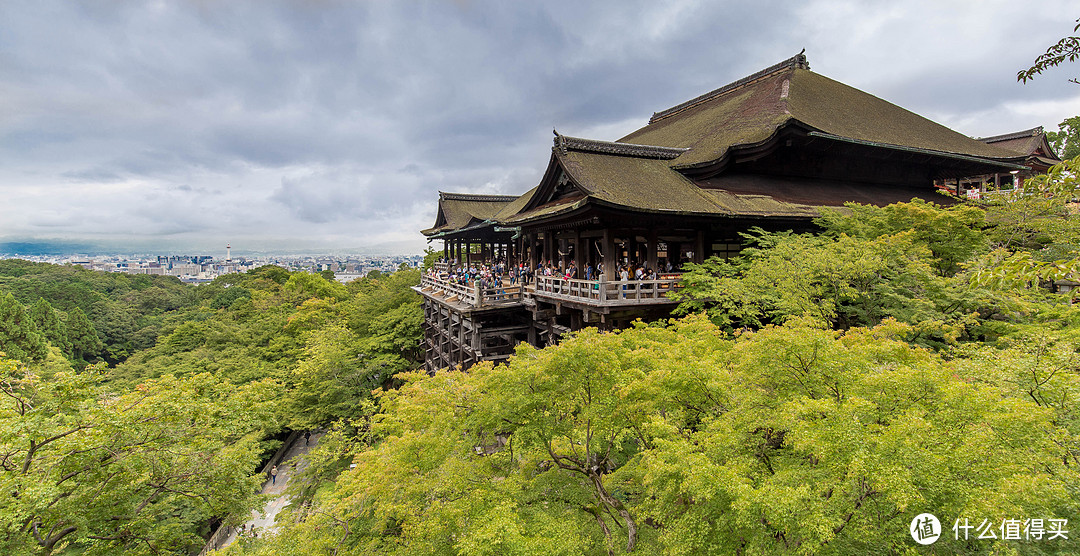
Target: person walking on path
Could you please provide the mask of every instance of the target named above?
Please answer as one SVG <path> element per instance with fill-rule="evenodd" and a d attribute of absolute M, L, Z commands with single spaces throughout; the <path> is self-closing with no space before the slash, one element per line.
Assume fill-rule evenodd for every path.
<path fill-rule="evenodd" d="M 305 446 L 308 446 L 309 444 L 310 439 L 311 435 L 310 431 L 305 431 L 304 436 L 305 442 Z"/>
<path fill-rule="evenodd" d="M 278 469 L 276 465 L 272 467 L 270 471 L 270 475 L 272 480 L 272 484 L 276 485 L 276 478 L 278 471 Z"/>

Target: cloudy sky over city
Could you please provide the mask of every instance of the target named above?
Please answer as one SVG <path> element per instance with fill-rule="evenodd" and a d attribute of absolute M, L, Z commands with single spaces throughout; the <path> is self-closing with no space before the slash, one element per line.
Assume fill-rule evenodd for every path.
<path fill-rule="evenodd" d="M 1014 76 L 1060 38 L 1070 34 L 1080 13 L 1074 0 L 1046 0 L 1033 9 L 1023 2 L 988 0 L 742 2 L 676 1 L 333 1 L 124 1 L 8 0 L 0 4 L 0 241 L 60 240 L 122 244 L 165 250 L 210 249 L 230 241 L 236 250 L 304 249 L 318 251 L 420 252 L 426 243 L 417 231 L 433 223 L 438 191 L 518 194 L 537 184 L 548 161 L 553 127 L 568 135 L 614 140 L 644 125 L 652 114 L 785 59 L 805 49 L 812 70 L 878 96 L 974 137 L 1044 126 L 1053 131 L 1064 118 L 1080 114 L 1080 86 L 1067 81 L 1080 74 L 1080 62 L 1054 69 L 1023 85 Z"/>

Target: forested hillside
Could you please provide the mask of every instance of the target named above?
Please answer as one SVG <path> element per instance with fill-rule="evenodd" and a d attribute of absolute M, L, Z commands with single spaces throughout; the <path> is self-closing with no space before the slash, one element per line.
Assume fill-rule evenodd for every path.
<path fill-rule="evenodd" d="M 0 283 L 0 309 L 4 315 L 0 339 L 3 402 L 0 406 L 0 488 L 13 494 L 0 504 L 4 534 L 0 547 L 4 554 L 185 554 L 197 552 L 217 518 L 235 519 L 260 506 L 258 463 L 279 446 L 281 433 L 336 421 L 364 411 L 371 404 L 372 390 L 395 385 L 393 374 L 414 367 L 420 324 L 419 297 L 407 288 L 420 278 L 417 270 L 401 270 L 391 275 L 376 274 L 344 286 L 315 275 L 266 266 L 245 275 L 228 275 L 204 286 L 185 286 L 176 280 L 99 274 L 73 268 L 0 260 L 7 281 Z M 80 350 L 73 329 L 84 306 L 88 315 L 107 315 L 100 328 L 87 322 L 86 329 L 120 333 L 96 332 L 98 351 Z M 150 344 L 113 367 L 104 362 L 87 366 L 85 360 L 124 354 L 140 341 Z M 112 328 L 111 319 L 127 323 Z"/>
<path fill-rule="evenodd" d="M 933 548 L 942 553 L 1076 553 L 1075 527 L 1080 511 L 1080 315 L 1075 292 L 1052 293 L 1053 281 L 1080 277 L 1080 229 L 1074 216 L 1078 160 L 1019 190 L 977 205 L 912 202 L 881 208 L 852 205 L 821 217 L 819 235 L 751 232 L 741 257 L 698 264 L 686 276 L 678 318 L 609 334 L 587 329 L 548 349 L 520 346 L 509 364 L 427 374 L 416 372 L 421 318 L 415 269 L 341 285 L 318 276 L 268 267 L 194 288 L 175 287 L 174 304 L 131 317 L 153 331 L 154 343 L 116 364 L 83 365 L 46 330 L 82 306 L 39 294 L 56 311 L 54 320 L 27 291 L 49 291 L 24 274 L 7 278 L 23 288 L 4 305 L 16 315 L 4 345 L 22 347 L 37 333 L 46 356 L 1 359 L 0 460 L 5 554 L 182 554 L 196 552 L 215 517 L 237 522 L 257 505 L 255 471 L 282 431 L 330 427 L 290 489 L 294 498 L 277 537 L 245 538 L 225 551 L 234 554 L 903 554 L 916 548 L 908 527 L 923 511 L 941 517 L 944 532 Z M 133 307 L 150 285 L 84 295 Z M 979 524 L 991 524 L 996 538 L 979 538 Z M 1004 538 L 1007 524 L 1021 537 Z M 1037 519 L 1044 534 L 1030 536 Z"/>

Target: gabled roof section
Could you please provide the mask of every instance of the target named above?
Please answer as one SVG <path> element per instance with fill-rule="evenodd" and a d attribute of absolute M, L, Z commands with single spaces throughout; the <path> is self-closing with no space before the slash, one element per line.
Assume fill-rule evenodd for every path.
<path fill-rule="evenodd" d="M 713 213 L 718 209 L 716 203 L 683 175 L 670 169 L 669 161 L 684 154 L 687 149 L 649 145 L 592 140 L 561 135 L 556 132 L 551 160 L 540 184 L 528 194 L 530 197 L 515 214 L 500 213 L 499 221 L 517 221 L 581 206 L 583 202 L 595 202 L 638 210 Z"/>
<path fill-rule="evenodd" d="M 662 159 L 622 156 L 578 150 L 579 151 L 556 152 L 556 158 L 572 182 L 592 200 L 604 204 L 651 212 L 698 213 L 714 214 L 727 212 L 708 195 L 682 174 L 672 171 L 667 161 Z"/>
<path fill-rule="evenodd" d="M 654 113 L 650 119 L 649 124 L 675 115 L 688 109 L 721 96 L 729 92 L 757 81 L 774 73 L 793 68 L 810 69 L 804 50 L 796 56 L 707 93 L 671 108 Z"/>
<path fill-rule="evenodd" d="M 810 71 L 805 55 L 801 54 L 674 107 L 654 114 L 648 125 L 624 137 L 618 141 L 690 149 L 671 163 L 677 169 L 700 167 L 716 163 L 734 147 L 760 145 L 774 138 L 780 129 L 791 125 L 884 147 L 897 146 L 997 160 L 1016 160 L 1016 153 L 975 140 L 872 95 Z"/>
<path fill-rule="evenodd" d="M 508 204 L 518 200 L 519 196 L 449 193 L 440 191 L 439 206 L 435 224 L 432 228 L 421 231 L 425 235 L 430 236 L 440 232 L 444 232 L 456 230 L 488 220 Z"/>
<path fill-rule="evenodd" d="M 513 201 L 507 204 L 494 215 L 493 215 L 490 220 L 500 223 L 505 221 L 514 215 L 519 213 L 533 198 L 540 186 L 536 186 L 520 196 Z"/>
<path fill-rule="evenodd" d="M 979 141 L 1012 151 L 1026 157 L 1033 156 L 1042 157 L 1060 162 L 1059 158 L 1054 152 L 1047 139 L 1044 128 L 1040 126 L 1032 129 L 977 139 Z"/>
<path fill-rule="evenodd" d="M 820 131 L 851 139 L 945 153 L 993 159 L 1016 159 L 1016 154 L 1005 149 L 978 141 L 882 99 L 813 72 L 797 70 L 792 72 L 789 97 L 786 103 L 793 118 Z"/>

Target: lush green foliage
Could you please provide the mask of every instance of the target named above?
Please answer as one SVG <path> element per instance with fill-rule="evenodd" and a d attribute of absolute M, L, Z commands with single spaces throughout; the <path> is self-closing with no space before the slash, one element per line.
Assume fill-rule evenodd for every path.
<path fill-rule="evenodd" d="M 246 275 L 228 275 L 198 288 L 201 304 L 169 324 L 155 347 L 138 353 L 117 368 L 117 380 L 129 386 L 149 377 L 207 372 L 238 385 L 265 379 L 274 380 L 280 390 L 279 415 L 281 426 L 299 430 L 353 415 L 375 389 L 391 382 L 393 374 L 412 368 L 417 361 L 421 321 L 419 296 L 408 288 L 419 281 L 418 270 L 405 270 L 355 281 L 345 286 L 310 273 L 291 273 L 275 267 L 264 267 Z"/>
<path fill-rule="evenodd" d="M 44 360 L 47 352 L 48 342 L 22 305 L 15 300 L 11 294 L 0 295 L 0 353 L 4 353 L 13 358 L 21 360 L 39 362 Z"/>
<path fill-rule="evenodd" d="M 267 266 L 243 275 L 228 275 L 200 287 L 99 273 L 16 261 L 0 261 L 0 286 L 25 296 L 44 294 L 27 308 L 10 293 L 0 295 L 0 347 L 10 358 L 0 360 L 6 404 L 0 407 L 0 489 L 16 495 L 0 505 L 4 526 L 3 553 L 186 553 L 200 545 L 208 521 L 215 517 L 240 518 L 262 502 L 255 494 L 257 462 L 275 444 L 266 440 L 285 428 L 309 428 L 367 411 L 372 405 L 372 391 L 393 384 L 393 375 L 416 365 L 421 319 L 418 296 L 408 288 L 419 281 L 418 271 L 403 270 L 342 285 L 316 275 Z M 146 340 L 152 343 L 110 371 L 100 364 L 76 372 L 71 364 L 98 356 L 107 348 L 83 308 L 106 318 L 105 329 L 125 329 L 124 343 L 107 346 L 115 356 L 118 345 L 137 347 Z M 81 293 L 75 298 L 57 294 L 69 287 Z"/>
<path fill-rule="evenodd" d="M 252 383 L 239 388 L 204 374 L 179 379 L 169 376 L 143 383 L 128 393 L 113 392 L 100 365 L 77 373 L 62 371 L 42 377 L 10 360 L 0 358 L 0 491 L 0 546 L 5 554 L 53 554 L 68 549 L 87 554 L 185 552 L 200 545 L 199 529 L 211 516 L 240 514 L 256 504 L 255 487 L 260 479 L 251 475 L 259 454 L 254 448 L 274 393 L 263 383 Z"/>
<path fill-rule="evenodd" d="M 729 330 L 782 323 L 793 318 L 811 318 L 833 329 L 875 325 L 888 317 L 914 326 L 913 341 L 937 348 L 954 342 L 993 339 L 1007 332 L 1037 305 L 1046 301 L 1048 294 L 1038 284 L 1080 275 L 1080 224 L 1071 215 L 1080 160 L 1053 168 L 1048 175 L 1027 181 L 1024 187 L 977 206 L 965 204 L 944 207 L 920 201 L 879 207 L 850 204 L 845 210 L 828 213 L 817 221 L 824 232 L 817 235 L 757 232 L 746 237 L 752 245 L 733 261 L 713 259 L 692 267 L 685 277 L 685 287 L 678 295 L 683 313 L 706 311 L 715 322 Z"/>
<path fill-rule="evenodd" d="M 468 373 L 406 374 L 403 388 L 380 394 L 381 412 L 370 417 L 369 449 L 352 448 L 357 468 L 342 475 L 332 489 L 316 495 L 315 511 L 274 539 L 247 545 L 245 552 L 271 555 L 301 544 L 312 554 L 568 554 L 638 553 L 857 554 L 900 552 L 912 547 L 907 524 L 924 510 L 945 518 L 1068 517 L 1076 514 L 1076 454 L 1058 420 L 1075 418 L 1034 402 L 1012 383 L 991 384 L 957 377 L 968 369 L 905 342 L 911 327 L 895 322 L 837 333 L 803 321 L 730 337 L 704 318 L 692 317 L 666 326 L 643 326 L 610 335 L 588 330 L 556 347 L 538 350 L 522 346 L 509 366 L 477 365 Z M 979 551 L 990 547 L 943 537 L 937 546 L 946 552 Z M 1007 365 L 1009 356 L 988 348 L 977 357 Z"/>

